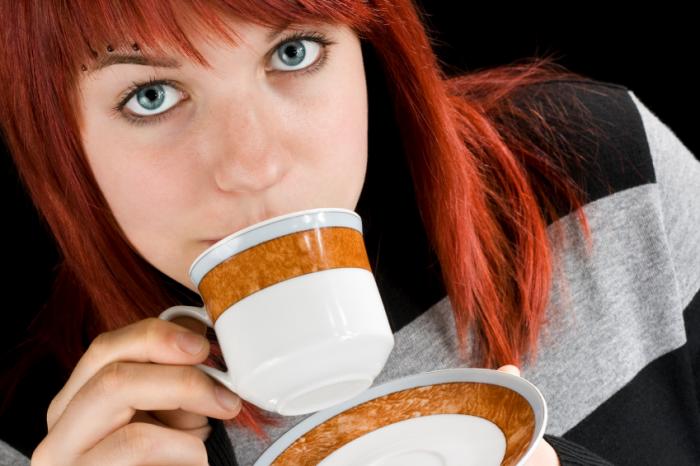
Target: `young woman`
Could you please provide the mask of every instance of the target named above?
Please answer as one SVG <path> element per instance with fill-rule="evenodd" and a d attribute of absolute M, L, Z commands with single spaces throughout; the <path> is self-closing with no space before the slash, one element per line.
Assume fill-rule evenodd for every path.
<path fill-rule="evenodd" d="M 264 219 L 302 209 L 329 206 L 356 209 L 363 219 L 368 250 L 398 344 L 376 384 L 412 373 L 449 367 L 487 367 L 521 374 L 541 388 L 550 408 L 547 433 L 527 465 L 633 464 L 668 431 L 690 433 L 687 414 L 669 407 L 652 420 L 645 417 L 663 393 L 619 399 L 619 392 L 640 387 L 632 382 L 656 358 L 685 346 L 682 312 L 699 286 L 700 234 L 687 226 L 700 219 L 700 210 L 691 195 L 700 183 L 700 167 L 685 146 L 623 86 L 596 82 L 543 59 L 448 77 L 436 58 L 419 12 L 410 0 L 302 1 L 77 1 L 68 2 L 5 2 L 0 5 L 0 73 L 0 124 L 19 175 L 62 255 L 50 300 L 35 321 L 25 345 L 10 356 L 14 367 L 3 374 L 5 410 L 18 401 L 17 387 L 40 358 L 52 354 L 66 374 L 45 410 L 46 431 L 29 445 L 5 438 L 3 454 L 36 465 L 251 464 L 265 448 L 305 416 L 282 419 L 240 400 L 193 366 L 200 362 L 223 367 L 214 335 L 187 318 L 171 324 L 154 317 L 173 304 L 203 304 L 187 275 L 189 263 L 214 241 Z M 700 453 L 691 436 L 665 444 L 678 464 L 693 464 Z M 695 375 L 687 364 L 684 398 L 676 404 L 698 413 L 691 392 Z M 656 384 L 671 384 L 671 376 L 659 375 Z M 646 421 L 659 423 L 655 429 L 637 426 Z"/>

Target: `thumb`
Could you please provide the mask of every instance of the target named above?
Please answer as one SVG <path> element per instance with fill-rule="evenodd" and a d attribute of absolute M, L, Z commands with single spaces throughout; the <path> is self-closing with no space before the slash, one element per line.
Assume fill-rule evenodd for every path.
<path fill-rule="evenodd" d="M 502 366 L 497 370 L 500 371 L 505 372 L 518 376 L 520 376 L 520 371 L 518 367 L 514 365 L 510 364 Z"/>

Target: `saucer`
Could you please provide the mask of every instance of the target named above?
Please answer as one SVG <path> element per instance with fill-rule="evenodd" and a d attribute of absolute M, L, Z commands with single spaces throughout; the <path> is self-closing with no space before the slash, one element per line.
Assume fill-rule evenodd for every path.
<path fill-rule="evenodd" d="M 529 381 L 509 373 L 484 368 L 455 368 L 431 371 L 403 377 L 368 389 L 352 399 L 309 416 L 281 436 L 261 454 L 253 466 L 478 466 L 522 466 L 538 444 L 544 433 L 547 421 L 547 407 L 541 392 Z"/>

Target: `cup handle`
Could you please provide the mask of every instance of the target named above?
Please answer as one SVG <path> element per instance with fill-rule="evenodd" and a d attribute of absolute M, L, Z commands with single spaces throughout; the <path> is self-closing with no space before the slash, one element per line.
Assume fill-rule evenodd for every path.
<path fill-rule="evenodd" d="M 199 321 L 211 328 L 215 328 L 205 308 L 201 307 L 181 305 L 177 305 L 164 310 L 158 317 L 161 319 L 169 321 L 176 317 L 189 317 Z M 235 392 L 236 390 L 233 383 L 229 377 L 228 373 L 208 366 L 203 364 L 196 364 L 198 368 L 218 381 L 230 390 Z"/>

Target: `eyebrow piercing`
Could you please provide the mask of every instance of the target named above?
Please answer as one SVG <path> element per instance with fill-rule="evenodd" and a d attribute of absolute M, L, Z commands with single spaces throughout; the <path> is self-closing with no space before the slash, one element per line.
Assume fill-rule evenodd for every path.
<path fill-rule="evenodd" d="M 131 46 L 134 51 L 139 51 L 140 49 L 138 43 L 134 42 Z M 98 52 L 93 49 L 89 46 L 90 51 L 94 59 L 98 56 Z M 109 43 L 106 48 L 107 52 L 113 52 L 114 50 L 113 46 Z M 85 64 L 81 64 L 81 68 L 82 72 L 87 70 L 87 66 Z"/>

